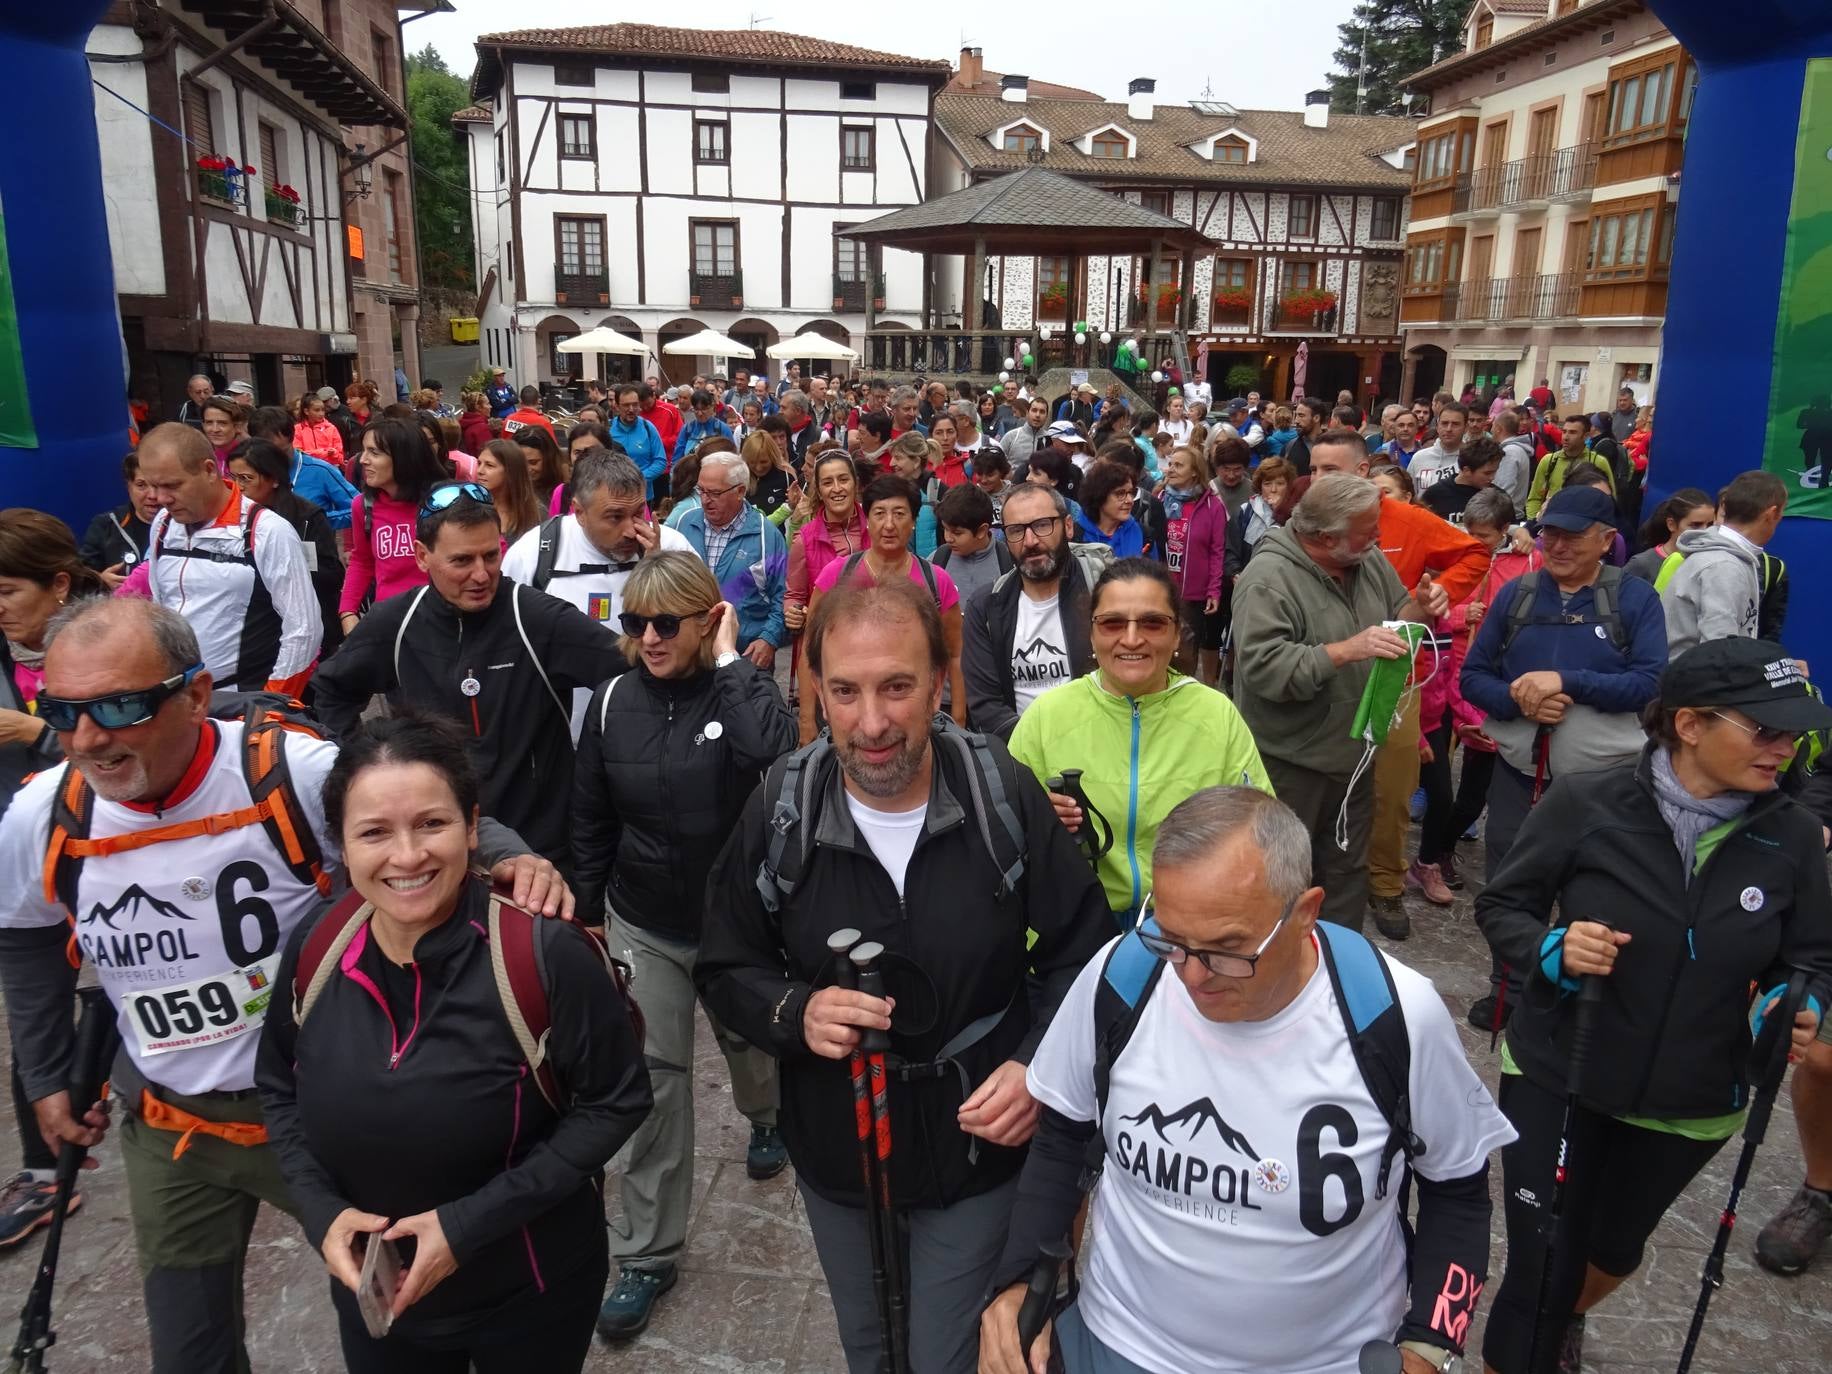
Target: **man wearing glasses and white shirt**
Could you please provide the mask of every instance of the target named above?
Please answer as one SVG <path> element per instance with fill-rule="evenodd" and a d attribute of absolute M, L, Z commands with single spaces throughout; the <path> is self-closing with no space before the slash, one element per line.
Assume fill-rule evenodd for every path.
<path fill-rule="evenodd" d="M 1323 891 L 1311 885 L 1311 836 L 1290 808 L 1256 789 L 1222 786 L 1195 793 L 1165 818 L 1153 854 L 1154 889 L 1139 930 L 1119 938 L 1077 976 L 1029 1067 L 1026 1084 L 1045 1110 L 1021 1178 L 1007 1243 L 982 1323 L 981 1374 L 1028 1374 L 1053 1341 L 1069 1374 L 1262 1374 L 1354 1374 L 1364 1343 L 1395 1342 L 1406 1374 L 1456 1371 L 1490 1260 L 1488 1154 L 1515 1134 L 1468 1063 L 1448 1012 L 1426 978 L 1379 953 L 1358 933 L 1318 924 Z M 1021 1356 L 1015 1319 L 1041 1245 L 1064 1241 L 1082 1196 L 1083 1167 L 1106 1171 L 1091 1210 L 1080 1294 Z M 1410 1246 L 1404 1231 L 1409 1175 L 1419 1199 Z"/>

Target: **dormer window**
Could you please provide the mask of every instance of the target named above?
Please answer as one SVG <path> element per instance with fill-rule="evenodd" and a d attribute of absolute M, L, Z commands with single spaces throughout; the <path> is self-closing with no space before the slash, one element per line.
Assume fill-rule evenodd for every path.
<path fill-rule="evenodd" d="M 1245 165 L 1248 161 L 1248 147 L 1244 140 L 1236 138 L 1217 140 L 1214 146 L 1213 160 L 1219 163 Z"/>
<path fill-rule="evenodd" d="M 1257 158 L 1257 141 L 1248 133 L 1231 125 L 1187 145 L 1192 154 L 1211 162 L 1234 166 L 1242 166 L 1254 163 Z"/>
<path fill-rule="evenodd" d="M 1489 47 L 1493 40 L 1494 20 L 1493 13 L 1485 10 L 1477 20 L 1475 28 L 1474 47 L 1476 51 Z"/>
<path fill-rule="evenodd" d="M 1020 123 L 1004 130 L 1001 142 L 1002 151 L 1027 153 L 1041 149 L 1044 145 L 1042 132 L 1027 124 Z"/>
<path fill-rule="evenodd" d="M 1092 136 L 1089 149 L 1089 155 L 1097 159 L 1125 159 L 1129 153 L 1129 143 L 1124 136 L 1111 130 L 1107 130 Z"/>

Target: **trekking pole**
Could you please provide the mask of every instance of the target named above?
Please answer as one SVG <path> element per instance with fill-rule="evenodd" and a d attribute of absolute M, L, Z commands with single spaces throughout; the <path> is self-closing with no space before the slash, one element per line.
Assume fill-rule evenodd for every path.
<path fill-rule="evenodd" d="M 891 1374 L 909 1374 L 907 1342 L 908 1332 L 901 1237 L 892 1200 L 890 1177 L 892 1141 L 887 1092 L 886 1054 L 890 1046 L 888 1032 L 868 1027 L 861 1034 L 861 1048 L 868 1067 L 870 1122 L 875 1146 L 878 1222 L 882 1232 L 891 1343 L 889 1349 Z M 879 942 L 869 941 L 854 946 L 849 956 L 857 974 L 859 991 L 882 1000 L 885 996 L 883 975 L 877 964 L 885 949 Z"/>
<path fill-rule="evenodd" d="M 1110 851 L 1115 837 L 1111 824 L 1093 805 L 1081 785 L 1082 769 L 1066 769 L 1048 780 L 1048 790 L 1070 798 L 1083 813 L 1082 827 L 1073 835 L 1076 845 L 1090 866 L 1098 866 L 1099 860 Z"/>
<path fill-rule="evenodd" d="M 1703 1267 L 1700 1291 L 1678 1367 L 1678 1374 L 1687 1374 L 1702 1332 L 1711 1296 L 1724 1282 L 1724 1260 L 1735 1223 L 1741 1194 L 1747 1182 L 1757 1150 L 1763 1142 L 1786 1067 L 1794 1017 L 1805 1001 L 1808 975 L 1797 969 L 1790 977 L 1786 991 L 1767 1017 L 1751 1051 L 1749 1076 L 1756 1088 L 1743 1132 L 1744 1139 L 1714 1243 Z"/>
<path fill-rule="evenodd" d="M 46 1369 L 45 1353 L 57 1338 L 51 1327 L 51 1302 L 66 1214 L 79 1170 L 88 1149 L 66 1141 L 60 1147 L 56 1165 L 55 1188 L 47 1236 L 36 1277 L 21 1314 L 20 1328 L 11 1353 L 7 1374 L 41 1374 Z M 70 1093 L 73 1114 L 80 1122 L 101 1093 L 116 1044 L 115 1016 L 101 987 L 79 988 L 80 1013 L 77 1027 Z"/>
<path fill-rule="evenodd" d="M 1372 1340 L 1361 1346 L 1358 1357 L 1358 1374 L 1400 1374 L 1403 1369 L 1403 1361 L 1397 1345 L 1390 1341 Z"/>
<path fill-rule="evenodd" d="M 1564 1201 L 1570 1174 L 1570 1144 L 1579 1107 L 1579 1092 L 1586 1074 L 1596 1018 L 1604 993 L 1604 976 L 1582 975 L 1574 1018 L 1567 1075 L 1567 1091 L 1560 1132 L 1551 1196 L 1541 1231 L 1545 1244 L 1535 1318 L 1527 1363 L 1527 1374 L 1552 1374 L 1570 1311 L 1555 1315 L 1550 1311 Z M 1550 1355 L 1543 1369 L 1540 1361 Z"/>
<path fill-rule="evenodd" d="M 1040 1334 L 1049 1315 L 1050 1307 L 1056 1296 L 1062 1267 L 1070 1258 L 1071 1250 L 1063 1240 L 1042 1243 L 1039 1248 L 1039 1255 L 1033 1266 L 1017 1317 L 1020 1353 L 1028 1365 L 1030 1349 Z"/>
<path fill-rule="evenodd" d="M 877 1206 L 878 1189 L 876 1156 L 873 1147 L 871 1113 L 866 1058 L 861 1047 L 856 1047 L 849 1056 L 849 1070 L 854 1107 L 856 1137 L 866 1203 L 865 1216 L 880 1334 L 879 1374 L 891 1374 L 892 1324 L 882 1222 Z M 829 935 L 828 949 L 835 958 L 835 985 L 846 990 L 858 990 L 857 972 L 849 956 L 863 938 L 856 928 L 844 928 Z"/>

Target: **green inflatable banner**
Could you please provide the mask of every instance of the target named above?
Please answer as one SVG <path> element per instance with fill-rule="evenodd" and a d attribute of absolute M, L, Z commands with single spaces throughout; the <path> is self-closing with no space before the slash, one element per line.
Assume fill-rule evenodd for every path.
<path fill-rule="evenodd" d="M 30 407 L 16 315 L 12 276 L 7 253 L 3 206 L 0 209 L 0 447 L 35 449 L 38 443 Z"/>

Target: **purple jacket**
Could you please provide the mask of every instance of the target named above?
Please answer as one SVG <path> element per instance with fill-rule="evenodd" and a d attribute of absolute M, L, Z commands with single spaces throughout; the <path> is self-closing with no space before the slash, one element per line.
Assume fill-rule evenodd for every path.
<path fill-rule="evenodd" d="M 1147 538 L 1152 556 L 1165 563 L 1180 580 L 1183 600 L 1197 602 L 1221 598 L 1224 578 L 1225 549 L 1229 519 L 1225 505 L 1206 485 L 1199 496 L 1182 507 L 1185 525 L 1182 551 L 1175 558 L 1170 547 L 1170 522 L 1161 497 L 1153 499 L 1147 518 Z"/>

